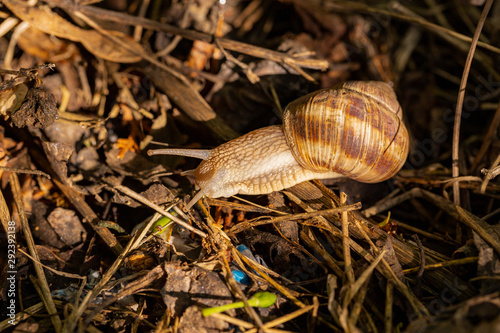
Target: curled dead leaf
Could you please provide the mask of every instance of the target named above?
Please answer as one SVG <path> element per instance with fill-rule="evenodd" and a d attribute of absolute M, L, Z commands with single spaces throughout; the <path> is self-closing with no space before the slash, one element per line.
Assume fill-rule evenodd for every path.
<path fill-rule="evenodd" d="M 70 60 L 79 57 L 79 51 L 75 45 L 76 44 L 50 36 L 35 27 L 31 26 L 24 31 L 17 41 L 18 45 L 23 51 L 45 61 L 58 62 L 64 60 Z"/>

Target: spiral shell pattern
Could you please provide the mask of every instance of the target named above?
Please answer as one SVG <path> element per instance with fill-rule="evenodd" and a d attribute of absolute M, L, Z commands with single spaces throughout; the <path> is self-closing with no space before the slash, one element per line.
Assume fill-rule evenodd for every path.
<path fill-rule="evenodd" d="M 298 163 L 305 168 L 319 172 L 333 171 L 362 182 L 373 183 L 384 181 L 399 171 L 405 162 L 409 151 L 409 139 L 407 130 L 401 118 L 401 109 L 393 89 L 384 82 L 367 82 L 351 81 L 330 89 L 319 90 L 291 102 L 284 111 L 284 131 L 287 143 Z"/>

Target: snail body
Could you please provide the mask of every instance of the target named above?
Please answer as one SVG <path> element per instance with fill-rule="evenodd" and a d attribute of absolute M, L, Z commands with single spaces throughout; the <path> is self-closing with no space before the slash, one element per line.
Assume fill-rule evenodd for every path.
<path fill-rule="evenodd" d="M 203 160 L 193 173 L 200 190 L 185 209 L 191 208 L 203 195 L 214 198 L 219 197 L 227 197 L 237 194 L 265 194 L 284 189 L 307 180 L 346 177 L 369 183 L 381 182 L 393 176 L 403 165 L 407 157 L 409 146 L 408 133 L 401 119 L 401 108 L 391 87 L 382 82 L 365 82 L 351 81 L 330 89 L 319 90 L 291 102 L 284 111 L 283 126 L 275 125 L 253 131 L 210 150 L 165 149 L 151 150 L 147 154 L 165 154 L 195 157 Z"/>

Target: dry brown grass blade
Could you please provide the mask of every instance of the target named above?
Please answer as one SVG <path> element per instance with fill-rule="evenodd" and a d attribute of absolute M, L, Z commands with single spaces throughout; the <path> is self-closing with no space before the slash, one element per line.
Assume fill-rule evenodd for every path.
<path fill-rule="evenodd" d="M 27 308 L 20 312 L 16 313 L 15 322 L 21 322 L 27 319 L 36 315 L 45 309 L 45 306 L 43 302 L 41 302 Z M 0 332 L 3 332 L 8 330 L 8 329 L 13 326 L 9 323 L 9 319 L 3 320 L 5 321 L 0 322 Z M 54 300 L 54 304 L 59 308 L 63 308 L 65 306 L 65 302 L 64 301 Z"/>
<path fill-rule="evenodd" d="M 389 281 L 386 286 L 386 292 L 385 313 L 385 321 L 384 325 L 385 331 L 386 333 L 390 333 L 393 332 L 393 302 L 394 304 L 393 297 L 393 284 Z"/>
<path fill-rule="evenodd" d="M 254 332 L 259 332 L 258 328 L 254 328 L 254 325 L 250 323 L 237 318 L 232 317 L 228 315 L 221 313 L 216 313 L 211 315 L 212 317 L 220 319 L 239 327 L 243 330 L 244 329 L 248 329 L 245 333 Z M 262 328 L 262 332 L 267 333 L 292 333 L 292 331 L 288 331 L 279 329 L 275 329 L 266 327 L 263 327 L 269 323 L 265 323 Z"/>
<path fill-rule="evenodd" d="M 68 273 L 56 270 L 46 265 L 45 265 L 21 249 L 18 249 L 19 252 L 24 253 L 22 254 L 29 258 L 34 262 L 37 261 L 39 265 L 41 265 L 43 268 L 48 270 L 54 273 L 54 274 L 68 278 L 83 280 L 84 280 L 88 279 L 84 276 L 81 276 L 77 274 Z"/>
<path fill-rule="evenodd" d="M 381 262 L 381 266 L 382 268 L 378 270 L 384 275 L 389 282 L 393 283 L 396 288 L 405 296 L 414 310 L 418 317 L 429 315 L 430 313 L 429 311 L 423 304 L 404 283 L 400 280 L 387 262 L 382 257 Z M 354 222 L 363 236 L 366 241 L 370 244 L 372 250 L 376 255 L 379 251 L 375 245 L 365 229 L 361 227 L 360 221 L 356 219 L 353 219 Z"/>
<path fill-rule="evenodd" d="M 349 240 L 349 224 L 348 219 L 347 212 L 342 212 L 341 216 L 342 222 L 343 249 L 344 259 L 344 271 L 347 278 L 349 284 L 354 284 L 355 278 L 353 270 L 351 257 L 349 243 L 348 238 Z M 340 195 L 340 203 L 341 207 L 345 206 L 347 202 L 347 196 L 343 191 Z"/>
<path fill-rule="evenodd" d="M 466 210 L 459 206 L 456 206 L 456 210 L 461 218 L 460 221 L 462 222 L 473 230 L 487 243 L 496 251 L 499 256 L 500 254 L 500 242 L 491 235 L 486 229 L 487 223 L 483 221 Z"/>
<path fill-rule="evenodd" d="M 73 310 L 65 320 L 62 332 L 66 332 L 69 333 L 74 331 L 77 325 L 81 325 L 82 316 L 89 306 L 91 301 L 107 288 L 108 283 L 121 266 L 124 260 L 129 254 L 133 247 L 143 235 L 142 233 L 138 232 L 130 239 L 126 246 L 113 263 L 102 276 L 102 277 L 94 287 Z"/>
<path fill-rule="evenodd" d="M 498 167 L 500 164 L 500 154 L 499 154 L 496 159 L 490 167 L 489 170 L 485 169 L 480 170 L 485 174 L 484 180 L 481 185 L 480 192 L 485 193 L 487 187 L 490 180 L 498 176 L 499 172 Z"/>
<path fill-rule="evenodd" d="M 324 216 L 328 215 L 335 214 L 342 212 L 357 210 L 361 208 L 361 203 L 356 203 L 351 205 L 347 205 L 337 208 L 335 208 L 313 212 L 303 213 L 298 213 L 296 214 L 277 217 L 268 217 L 270 218 L 261 217 L 251 220 L 242 222 L 236 225 L 230 229 L 229 234 L 235 234 L 243 231 L 250 228 L 263 225 L 277 223 L 285 221 L 292 221 L 306 219 L 310 219 L 319 216 Z"/>
<path fill-rule="evenodd" d="M 212 242 L 214 247 L 223 255 L 220 258 L 224 272 L 226 283 L 233 294 L 244 302 L 245 306 L 245 310 L 259 327 L 260 329 L 263 324 L 261 319 L 253 307 L 249 305 L 247 297 L 239 287 L 231 273 L 231 270 L 228 262 L 224 254 L 230 249 L 234 256 L 240 254 L 240 258 L 246 258 L 231 245 L 230 239 L 216 224 L 206 207 L 200 202 L 198 205 L 202 210 L 207 220 L 207 224 L 210 231 L 209 235 L 214 237 L 207 237 L 207 240 Z"/>
<path fill-rule="evenodd" d="M 341 294 L 341 302 L 338 306 L 339 317 L 337 319 L 342 328 L 347 332 L 358 332 L 360 331 L 356 324 L 358 317 L 359 316 L 355 313 L 360 310 L 366 294 L 368 281 L 372 275 L 373 271 L 381 261 L 386 252 L 384 249 L 378 255 L 354 282 L 347 282 L 342 289 L 346 291 Z M 354 305 L 350 305 L 354 299 Z M 352 306 L 353 312 L 349 311 Z"/>
<path fill-rule="evenodd" d="M 460 133 L 462 114 L 462 109 L 465 96 L 467 82 L 471 65 L 479 38 L 487 16 L 493 4 L 493 0 L 487 0 L 482 12 L 473 37 L 467 57 L 459 89 L 456 109 L 455 114 L 453 134 L 452 159 L 452 175 L 454 178 L 459 176 L 459 155 Z M 455 205 L 460 205 L 460 188 L 458 183 L 453 183 L 453 198 Z"/>
<path fill-rule="evenodd" d="M 244 256 L 240 254 L 240 258 L 243 262 L 254 270 L 271 285 L 297 305 L 298 307 L 302 308 L 307 305 L 294 296 L 294 292 L 291 291 L 287 288 L 283 286 L 266 274 L 251 260 Z M 235 256 L 237 251 L 236 250 Z"/>
<path fill-rule="evenodd" d="M 319 182 L 315 181 L 313 182 L 305 182 L 295 186 L 289 190 L 302 198 L 305 203 L 310 202 L 311 206 L 317 209 L 332 208 L 332 201 L 338 205 L 339 199 L 336 195 Z M 420 264 L 419 257 L 419 251 L 417 247 L 408 243 L 403 242 L 393 237 L 392 242 L 398 259 L 402 265 L 417 266 Z M 427 281 L 432 288 L 439 290 L 458 283 L 457 276 L 448 270 L 444 269 L 431 271 L 427 273 Z M 389 237 L 383 230 L 373 225 L 358 213 L 354 212 L 348 212 L 349 220 L 359 224 L 372 239 L 382 241 Z M 475 294 L 471 287 L 464 283 L 460 283 L 461 297 L 465 298 Z M 354 226 L 350 226 L 349 231 L 351 239 L 365 239 L 360 230 Z M 440 260 L 429 250 L 425 249 L 428 264 L 432 264 L 442 261 L 442 256 Z M 332 217 L 325 217 L 333 226 L 340 225 L 339 218 Z M 362 254 L 364 250 L 360 246 L 358 254 Z M 350 242 L 352 247 L 355 242 Z M 438 195 L 434 197 L 440 198 Z"/>
<path fill-rule="evenodd" d="M 433 204 L 438 207 L 457 220 L 463 223 L 478 233 L 480 237 L 481 237 L 500 254 L 500 245 L 489 233 L 484 227 L 486 223 L 461 207 L 455 205 L 450 201 L 431 192 L 423 190 L 419 188 L 414 188 L 400 197 L 405 200 L 416 197 L 420 197 L 424 198 Z M 378 206 L 376 210 L 370 210 L 370 214 L 376 213 L 389 208 L 386 206 Z"/>
<path fill-rule="evenodd" d="M 137 279 L 130 283 L 125 288 L 115 295 L 108 298 L 98 306 L 93 309 L 91 313 L 87 315 L 83 323 L 84 328 L 88 327 L 93 318 L 101 311 L 109 306 L 118 300 L 129 295 L 132 295 L 142 289 L 148 286 L 156 280 L 164 276 L 165 272 L 162 265 L 159 265 L 154 268 L 150 270 L 147 274 L 138 279 Z"/>
<path fill-rule="evenodd" d="M 275 326 L 282 324 L 310 311 L 314 309 L 316 305 L 310 305 L 303 308 L 297 310 L 293 312 L 287 314 L 279 318 L 273 320 L 264 324 L 262 328 L 269 329 Z M 253 331 L 251 332 L 255 332 L 257 331 Z"/>
<path fill-rule="evenodd" d="M 300 232 L 300 239 L 305 242 L 307 246 L 311 247 L 320 257 L 322 257 L 326 264 L 337 276 L 341 276 L 344 274 L 339 264 L 334 259 L 330 253 L 326 250 L 316 238 L 311 228 L 304 228 L 306 229 Z"/>
<path fill-rule="evenodd" d="M 20 219 L 24 237 L 27 243 L 30 254 L 35 260 L 33 263 L 35 269 L 40 290 L 40 296 L 46 308 L 55 331 L 61 333 L 62 323 L 51 295 L 50 289 L 42 266 L 40 263 L 40 259 L 36 250 L 36 246 L 24 211 L 24 206 L 22 194 L 17 174 L 11 172 L 9 179 Z"/>
<path fill-rule="evenodd" d="M 479 258 L 477 257 L 468 257 L 466 258 L 456 259 L 430 265 L 425 265 L 424 268 L 426 271 L 430 269 L 434 269 L 443 267 L 459 265 L 463 265 L 471 263 L 477 262 Z M 403 270 L 403 273 L 407 274 L 417 272 L 422 267 L 413 267 L 415 268 L 411 268 Z"/>
<path fill-rule="evenodd" d="M 343 301 L 343 306 L 345 310 L 347 307 L 351 302 L 354 297 L 368 280 L 372 274 L 373 271 L 382 260 L 383 262 L 383 258 L 386 252 L 384 249 L 382 252 L 381 250 L 370 264 L 360 275 L 353 283 L 349 283 L 348 287 L 348 291 L 345 295 Z"/>
<path fill-rule="evenodd" d="M 236 281 L 231 273 L 231 268 L 230 270 L 229 264 L 225 256 L 222 256 L 221 258 L 223 262 L 223 266 L 226 280 L 226 282 L 234 294 L 238 296 L 245 305 L 244 309 L 250 316 L 261 330 L 262 326 L 263 328 L 263 324 L 262 320 L 255 309 L 248 303 L 248 299 L 244 292 L 241 290 Z M 233 247 L 233 251 L 237 251 L 234 249 Z"/>
<path fill-rule="evenodd" d="M 38 175 L 46 177 L 49 179 L 51 179 L 50 175 L 47 174 L 39 170 L 34 170 L 24 169 L 14 168 L 10 167 L 0 166 L 0 170 L 9 171 L 16 172 L 14 173 L 29 174 Z"/>
<path fill-rule="evenodd" d="M 0 220 L 4 229 L 4 233 L 8 234 L 9 230 L 9 228 L 8 224 L 11 220 L 10 212 L 4 197 L 3 193 L 0 188 Z"/>
<path fill-rule="evenodd" d="M 198 235 L 203 238 L 207 237 L 207 234 L 195 228 L 167 211 L 144 197 L 125 186 L 118 184 L 116 180 L 111 180 L 113 179 L 109 178 L 104 181 L 110 186 L 110 190 L 116 190 L 148 206 L 155 210 L 159 213 L 169 218 L 176 223 Z"/>
<path fill-rule="evenodd" d="M 241 328 L 251 329 L 254 325 L 250 323 L 237 318 L 232 317 L 223 313 L 215 313 L 210 316 L 223 320 L 224 320 L 232 324 L 240 327 Z"/>

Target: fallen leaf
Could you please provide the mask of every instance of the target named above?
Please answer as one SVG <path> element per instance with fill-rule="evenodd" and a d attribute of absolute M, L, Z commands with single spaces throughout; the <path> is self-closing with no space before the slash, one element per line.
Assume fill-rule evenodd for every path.
<path fill-rule="evenodd" d="M 56 62 L 64 60 L 70 60 L 80 56 L 77 48 L 74 43 L 62 40 L 46 34 L 35 27 L 31 26 L 22 33 L 17 42 L 19 47 L 24 51 L 32 55 L 45 61 Z"/>
<path fill-rule="evenodd" d="M 27 93 L 28 89 L 25 84 L 20 84 L 8 89 L 0 92 L 0 115 L 8 116 L 15 111 L 19 109 Z"/>
<path fill-rule="evenodd" d="M 85 241 L 86 237 L 86 232 L 81 223 L 79 218 L 73 210 L 66 209 L 58 207 L 59 208 L 54 209 L 47 218 L 47 220 L 55 232 L 59 237 L 59 239 L 67 245 L 72 246 Z"/>
<path fill-rule="evenodd" d="M 48 34 L 73 41 L 82 43 L 84 47 L 96 56 L 109 61 L 124 63 L 133 63 L 143 59 L 125 48 L 113 42 L 105 36 L 94 30 L 84 30 L 72 24 L 51 10 L 49 6 L 44 5 L 30 6 L 23 2 L 12 0 L 4 0 L 3 3 L 20 19 Z M 141 45 L 125 34 L 115 31 L 107 31 L 108 34 L 123 41 L 123 43 L 137 50 L 142 49 Z"/>

